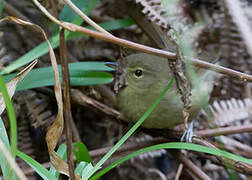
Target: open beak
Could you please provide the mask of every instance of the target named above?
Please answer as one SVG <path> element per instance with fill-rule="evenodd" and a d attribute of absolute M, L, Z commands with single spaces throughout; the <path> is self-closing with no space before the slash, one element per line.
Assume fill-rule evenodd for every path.
<path fill-rule="evenodd" d="M 118 65 L 118 63 L 116 62 L 106 62 L 105 65 L 111 68 L 116 69 Z"/>

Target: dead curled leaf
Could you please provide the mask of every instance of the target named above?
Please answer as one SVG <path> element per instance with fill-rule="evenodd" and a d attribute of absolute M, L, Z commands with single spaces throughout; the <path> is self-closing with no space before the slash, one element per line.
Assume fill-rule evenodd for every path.
<path fill-rule="evenodd" d="M 33 67 L 37 64 L 38 60 L 35 60 L 31 63 L 24 69 L 19 73 L 12 79 L 7 83 L 6 82 L 6 87 L 9 95 L 10 97 L 11 98 L 12 98 L 15 92 L 16 88 L 18 84 L 30 71 Z M 0 116 L 4 110 L 5 110 L 6 106 L 4 102 L 4 100 L 2 92 L 0 92 Z"/>
<path fill-rule="evenodd" d="M 55 120 L 47 132 L 46 136 L 46 140 L 48 148 L 48 152 L 50 156 L 50 160 L 52 164 L 56 169 L 58 171 L 64 174 L 69 176 L 68 165 L 67 163 L 60 158 L 54 150 L 62 134 L 64 125 L 63 118 L 63 109 L 62 92 L 57 64 L 55 55 L 52 47 L 43 29 L 39 26 L 35 24 L 19 19 L 15 17 L 8 16 L 0 20 L 0 22 L 2 22 L 8 20 L 12 21 L 21 25 L 28 26 L 30 26 L 39 30 L 42 34 L 48 45 L 49 49 L 49 53 L 52 66 L 54 73 L 55 84 L 54 87 L 55 96 L 57 101 L 58 108 L 58 112 Z M 77 175 L 76 175 L 76 179 L 82 179 Z"/>

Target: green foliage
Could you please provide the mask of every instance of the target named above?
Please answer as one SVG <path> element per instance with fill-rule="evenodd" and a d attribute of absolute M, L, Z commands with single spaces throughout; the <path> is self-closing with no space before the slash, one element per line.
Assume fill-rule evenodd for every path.
<path fill-rule="evenodd" d="M 62 10 L 60 13 L 59 18 L 60 20 L 72 23 L 77 25 L 81 25 L 83 23 L 83 19 L 76 14 L 67 4 Z M 89 15 L 92 10 L 94 9 L 98 2 L 98 0 L 81 0 L 83 1 L 76 0 L 71 1 L 83 12 L 87 15 Z M 52 34 L 57 34 L 58 32 L 58 27 L 55 23 L 53 30 L 54 33 Z M 68 31 L 67 35 L 69 33 Z"/>
<path fill-rule="evenodd" d="M 0 5 L 0 16 L 2 16 L 3 6 L 4 4 L 1 0 Z"/>
<path fill-rule="evenodd" d="M 10 136 L 11 144 L 9 149 L 9 143 L 5 128 L 1 129 L 0 130 L 3 131 L 0 138 L 4 143 L 6 148 L 10 150 L 11 154 L 15 160 L 15 158 L 16 154 L 15 154 L 17 147 L 17 126 L 16 117 L 13 105 L 10 97 L 9 96 L 8 92 L 6 87 L 2 76 L 0 74 L 0 88 L 3 90 L 1 91 L 3 96 L 4 102 L 6 105 L 6 107 L 8 115 L 10 122 Z M 5 169 L 3 171 L 4 176 L 7 176 L 9 180 L 13 178 L 16 179 L 16 178 L 17 177 L 13 176 L 13 172 L 6 163 L 5 159 L 3 155 L 0 155 L 0 158 L 3 159 L 3 165 L 1 162 L 1 169 Z M 3 126 L 3 124 L 0 125 Z M 1 121 L 2 123 L 2 120 Z"/>
<path fill-rule="evenodd" d="M 157 98 L 153 104 L 146 112 L 134 125 L 112 148 L 110 151 L 105 154 L 105 155 L 94 167 L 87 175 L 85 178 L 86 179 L 90 178 L 96 171 L 98 171 L 108 158 L 125 142 L 136 130 L 144 121 L 148 117 L 158 104 L 162 98 L 163 98 L 165 94 L 171 86 L 172 85 L 174 80 L 172 78 L 170 81 L 159 97 Z"/>
<path fill-rule="evenodd" d="M 89 179 L 94 180 L 100 177 L 115 167 L 119 165 L 125 161 L 130 159 L 140 154 L 155 150 L 162 149 L 181 149 L 190 150 L 198 152 L 202 152 L 206 153 L 223 157 L 237 161 L 243 162 L 245 163 L 252 164 L 252 160 L 250 159 L 244 158 L 240 156 L 235 155 L 231 153 L 217 149 L 207 147 L 195 144 L 178 142 L 177 143 L 170 142 L 172 143 L 165 143 L 152 146 L 142 149 L 128 155 L 113 163 L 96 174 L 92 177 Z"/>
<path fill-rule="evenodd" d="M 0 116 L 0 139 L 3 143 L 4 144 L 6 149 L 10 151 L 10 148 L 8 136 L 3 122 Z M 0 150 L 0 163 L 1 171 L 3 175 L 4 180 L 5 179 L 8 179 L 9 174 L 10 170 L 10 168 L 4 156 Z M 18 178 L 14 175 L 12 178 L 13 180 Z"/>
<path fill-rule="evenodd" d="M 101 71 L 112 71 L 113 69 L 108 67 L 102 62 L 78 62 L 76 63 L 69 63 L 69 65 L 70 81 L 72 86 L 81 86 L 85 85 L 102 84 L 110 83 L 113 79 L 113 77 L 110 73 L 104 72 Z M 45 67 L 43 68 L 39 68 L 31 70 L 27 75 L 18 85 L 16 90 L 22 90 L 40 87 L 47 86 L 52 86 L 54 83 L 54 76 L 52 67 Z M 3 77 L 6 83 L 7 82 L 11 79 L 17 74 L 15 73 Z M 61 83 L 62 81 L 62 77 L 61 66 L 57 66 L 60 74 Z"/>
<path fill-rule="evenodd" d="M 84 21 L 67 5 L 62 9 L 62 11 L 60 13 L 59 18 L 60 20 L 68 22 L 72 22 L 78 18 L 79 20 L 80 18 L 80 22 L 76 24 L 80 24 Z M 92 1 L 86 0 L 78 1 L 80 0 L 72 0 L 72 4 L 73 3 L 83 12 L 88 15 L 93 9 L 96 5 L 97 4 L 97 0 L 95 1 L 93 1 L 94 5 L 92 9 L 88 10 L 86 10 L 90 2 L 91 3 L 93 2 Z"/>
<path fill-rule="evenodd" d="M 10 150 L 13 157 L 14 159 L 15 157 L 15 152 L 17 148 L 17 127 L 15 111 L 10 97 L 9 98 L 8 92 L 6 87 L 2 76 L 0 74 L 0 85 L 2 92 L 5 104 L 6 104 L 6 108 L 8 113 L 8 115 L 10 122 L 10 141 L 11 143 Z"/>
<path fill-rule="evenodd" d="M 77 162 L 80 163 L 83 161 L 89 163 L 93 162 L 92 161 L 91 157 L 90 156 L 87 148 L 84 143 L 80 142 L 76 142 L 78 143 L 74 143 L 73 146 L 73 152 L 76 157 Z"/>
<path fill-rule="evenodd" d="M 38 162 L 34 160 L 34 159 L 20 151 L 17 150 L 16 152 L 17 156 L 24 160 L 28 165 L 32 167 L 35 171 L 36 172 L 45 180 L 57 180 L 57 178 L 52 174 L 44 167 Z"/>
<path fill-rule="evenodd" d="M 2 70 L 1 74 L 7 74 L 15 70 L 41 56 L 47 53 L 49 49 L 48 50 L 48 46 L 46 42 L 44 42 L 42 43 L 31 50 L 22 56 L 13 63 L 8 66 Z M 106 31 L 107 30 L 113 30 L 118 29 L 129 26 L 133 24 L 133 22 L 131 19 L 127 18 L 126 19 L 116 20 L 114 20 L 102 23 L 101 24 L 102 27 L 107 27 Z M 57 34 L 53 36 L 49 39 L 49 40 L 53 48 L 57 48 L 59 45 L 59 35 Z M 79 37 L 84 36 L 84 34 L 78 33 L 75 32 L 75 33 L 70 32 L 66 37 L 66 40 L 68 40 Z"/>
<path fill-rule="evenodd" d="M 81 63 L 70 63 L 69 65 L 71 85 L 81 85 L 102 84 L 111 82 L 113 78 L 111 74 L 101 71 L 112 71 L 113 69 L 109 68 L 102 63 L 96 62 L 83 62 Z M 10 98 L 7 103 L 7 108 L 10 112 L 11 121 L 10 125 L 12 130 L 11 137 L 11 148 L 9 148 L 9 143 L 7 134 L 1 118 L 0 124 L 1 128 L 0 137 L 8 149 L 11 149 L 13 155 L 14 153 L 28 164 L 44 179 L 58 179 L 59 174 L 52 166 L 49 171 L 46 169 L 39 163 L 30 157 L 16 149 L 17 144 L 16 137 L 17 137 L 15 121 L 15 114 Z M 21 90 L 38 87 L 53 85 L 54 82 L 53 77 L 53 71 L 51 67 L 47 67 L 45 68 L 40 68 L 34 69 L 21 81 L 17 87 L 17 90 Z M 4 69 L 1 74 L 9 73 L 15 70 L 48 52 L 48 46 L 46 42 L 44 42 L 39 45 L 15 61 L 15 62 Z M 88 151 L 84 144 L 78 143 L 74 145 L 77 146 L 78 150 L 74 150 L 79 164 L 76 170 L 82 177 L 86 177 L 90 170 L 93 169 Z M 113 30 L 118 29 L 132 25 L 134 22 L 129 18 L 123 18 L 125 19 L 114 20 L 101 23 L 100 25 L 107 30 Z M 60 14 L 60 19 L 80 25 L 84 21 L 74 13 L 66 5 Z M 76 0 L 72 1 L 86 14 L 89 14 L 95 7 L 98 1 L 99 0 L 85 0 L 81 1 Z M 54 35 L 49 40 L 53 48 L 59 47 L 59 39 L 58 28 L 54 27 Z M 0 164 L 4 177 L 8 177 L 9 169 L 3 157 L 0 152 Z M 65 160 L 66 158 L 66 145 L 61 145 L 56 153 Z M 84 36 L 83 34 L 68 32 L 66 32 L 66 40 Z M 3 79 L 1 79 L 1 87 L 5 98 L 8 98 L 6 95 L 6 90 Z M 16 75 L 16 73 L 14 73 L 3 77 L 6 83 L 8 81 Z M 0 10 L 2 7 L 2 1 L 0 4 Z M 59 66 L 60 75 L 61 77 L 61 69 Z M 88 28 L 92 28 L 89 25 Z"/>
<path fill-rule="evenodd" d="M 148 147 L 137 151 L 124 157 L 98 172 L 96 173 L 107 160 L 136 130 L 152 112 L 174 81 L 172 79 L 159 97 L 143 116 L 139 120 L 93 168 L 92 162 L 91 158 L 86 147 L 83 143 L 76 143 L 72 144 L 78 149 L 73 148 L 73 151 L 79 164 L 74 171 L 84 179 L 96 179 L 100 177 L 125 161 L 139 154 L 159 149 L 183 149 L 206 153 L 219 156 L 238 161 L 252 164 L 252 160 L 248 159 L 220 150 L 206 147 L 194 144 L 184 143 L 166 143 Z M 10 147 L 7 134 L 1 118 L 0 119 L 0 138 L 4 143 L 7 149 L 11 151 L 13 155 L 16 155 L 22 159 L 34 169 L 43 179 L 54 180 L 59 179 L 59 174 L 52 165 L 49 171 L 36 161 L 25 154 L 17 150 L 17 136 L 15 112 L 13 106 L 6 90 L 2 76 L 0 76 L 0 85 L 3 92 L 9 117 L 10 117 L 11 136 L 11 145 Z M 74 86 L 98 84 L 103 84 L 111 82 L 113 80 L 112 75 L 104 71 L 112 71 L 112 69 L 99 62 L 82 62 L 78 63 L 70 63 L 69 66 L 71 85 Z M 52 85 L 54 84 L 53 75 L 53 71 L 51 67 L 33 69 L 17 87 L 17 90 L 21 90 Z M 1 73 L 4 74 L 9 73 L 15 70 L 48 52 L 48 47 L 45 41 L 21 57 L 12 64 L 5 68 Z M 104 22 L 99 25 L 108 31 L 127 27 L 135 23 L 129 18 L 125 18 L 123 19 L 115 20 Z M 66 5 L 60 14 L 60 19 L 66 21 L 79 25 L 83 23 L 83 20 L 77 15 Z M 89 14 L 95 7 L 98 1 L 99 0 L 72 0 L 85 14 Z M 54 33 L 55 35 L 50 38 L 50 42 L 53 48 L 57 48 L 59 45 L 59 36 L 57 26 L 54 26 Z M 5 179 L 8 177 L 9 169 L 3 156 L 0 151 L 0 165 Z M 66 145 L 63 144 L 58 147 L 57 154 L 64 160 L 66 160 Z M 66 31 L 66 40 L 68 40 L 84 36 L 84 34 Z M 185 44 L 182 48 L 184 56 L 185 55 L 191 56 L 191 45 Z M 16 73 L 9 75 L 3 77 L 6 82 L 16 75 Z M 3 2 L 0 2 L 0 15 L 2 12 Z M 59 66 L 60 78 L 62 78 L 61 68 Z M 93 29 L 93 28 L 87 25 L 87 28 Z M 172 0 L 175 4 L 177 0 Z"/>
<path fill-rule="evenodd" d="M 82 161 L 83 162 L 80 162 L 75 171 L 82 179 L 85 179 L 86 175 L 87 177 L 87 173 L 88 173 L 93 169 L 93 165 L 90 163 Z"/>

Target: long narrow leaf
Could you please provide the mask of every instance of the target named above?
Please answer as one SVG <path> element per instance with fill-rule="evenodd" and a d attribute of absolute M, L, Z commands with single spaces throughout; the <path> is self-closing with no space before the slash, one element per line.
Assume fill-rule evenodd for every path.
<path fill-rule="evenodd" d="M 6 130 L 6 129 L 2 120 L 0 116 L 0 139 L 3 143 L 4 144 L 6 149 L 9 150 L 10 150 L 10 147 L 8 137 Z M 7 163 L 5 158 L 3 154 L 0 151 L 0 165 L 4 179 L 7 179 L 9 170 L 9 166 L 7 166 Z"/>
<path fill-rule="evenodd" d="M 38 162 L 29 156 L 18 150 L 16 151 L 16 155 L 22 159 L 36 171 L 43 179 L 44 180 L 57 180 L 56 177 L 55 177 L 44 167 Z"/>
<path fill-rule="evenodd" d="M 113 71 L 113 69 L 106 66 L 101 62 L 80 62 L 78 63 L 69 63 L 70 79 L 71 85 L 74 86 L 80 86 L 98 84 L 104 84 L 109 83 L 113 80 L 113 76 L 109 73 L 105 72 L 99 72 L 102 71 Z M 51 86 L 54 84 L 53 71 L 52 67 L 46 67 L 44 68 L 39 68 L 31 70 L 29 74 L 19 83 L 16 90 L 22 90 L 40 87 L 47 86 Z M 8 75 L 3 77 L 6 83 L 16 75 L 16 73 Z M 58 66 L 60 74 L 61 82 L 62 80 L 62 75 L 60 66 Z"/>
<path fill-rule="evenodd" d="M 2 13 L 4 4 L 1 0 L 0 5 L 0 16 L 2 16 Z"/>
<path fill-rule="evenodd" d="M 11 134 L 10 132 L 11 152 L 12 155 L 15 159 L 15 152 L 17 148 L 17 131 L 16 116 L 14 108 L 10 98 L 6 87 L 2 76 L 0 74 L 0 85 L 2 92 L 5 104 L 6 104 L 6 108 L 8 113 L 8 116 L 10 120 L 10 124 Z"/>
<path fill-rule="evenodd" d="M 134 125 L 120 140 L 116 143 L 110 151 L 106 153 L 106 154 L 94 167 L 87 175 L 85 178 L 85 179 L 89 179 L 104 163 L 123 143 L 132 135 L 135 131 L 144 121 L 151 113 L 155 108 L 168 90 L 171 86 L 172 85 L 174 80 L 172 78 L 161 94 L 155 101 L 153 104 L 145 113 Z"/>
<path fill-rule="evenodd" d="M 252 160 L 239 156 L 233 154 L 228 152 L 217 149 L 207 147 L 195 144 L 178 142 L 174 142 L 176 143 L 165 143 L 148 147 L 137 151 L 128 155 L 113 163 L 96 174 L 90 178 L 90 180 L 94 180 L 97 179 L 115 167 L 119 165 L 125 161 L 130 159 L 140 154 L 155 150 L 162 149 L 182 149 L 189 150 L 206 153 L 223 157 L 237 161 L 243 162 L 252 165 Z"/>
<path fill-rule="evenodd" d="M 17 148 L 17 127 L 16 116 L 13 105 L 11 99 L 9 95 L 3 79 L 2 75 L 0 75 L 0 88 L 1 86 L 2 93 L 8 114 L 8 115 L 10 122 L 10 140 L 11 144 L 10 149 L 11 154 L 15 160 L 16 153 L 15 155 L 15 152 Z M 9 170 L 8 175 L 10 178 L 12 175 L 12 171 Z M 8 167 L 7 168 L 8 170 Z"/>
<path fill-rule="evenodd" d="M 26 64 L 39 57 L 47 53 L 48 51 L 48 46 L 46 42 L 44 42 L 42 43 L 28 52 L 18 59 L 13 63 L 8 66 L 2 70 L 1 74 L 6 74 L 10 73 L 15 70 Z M 133 23 L 134 22 L 130 19 L 122 19 L 120 20 L 114 20 L 102 23 L 102 27 L 108 27 L 104 29 L 108 30 L 114 30 L 132 25 Z M 57 48 L 59 45 L 59 35 L 57 34 L 53 36 L 49 39 L 49 40 L 53 48 Z M 84 34 L 80 34 L 71 32 L 66 32 L 67 36 L 66 34 L 67 39 L 65 40 L 69 40 L 72 39 L 76 37 L 84 36 Z M 111 24 L 113 24 L 116 26 L 111 26 Z M 125 22 L 128 21 L 127 23 Z M 116 22 L 115 24 L 113 23 Z"/>

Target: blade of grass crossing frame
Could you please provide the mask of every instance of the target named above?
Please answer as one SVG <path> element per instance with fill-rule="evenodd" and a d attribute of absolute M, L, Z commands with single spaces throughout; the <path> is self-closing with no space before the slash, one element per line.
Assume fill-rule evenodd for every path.
<path fill-rule="evenodd" d="M 42 180 L 57 180 L 57 178 L 52 174 L 44 167 L 38 162 L 29 156 L 20 151 L 17 150 L 16 152 L 17 156 L 24 160 L 27 164 L 33 168 L 41 177 L 42 178 L 44 179 Z"/>
<path fill-rule="evenodd" d="M 85 178 L 85 179 L 89 179 L 97 170 L 101 168 L 101 167 L 108 158 L 124 143 L 135 131 L 144 121 L 151 113 L 155 108 L 168 90 L 170 88 L 174 81 L 174 79 L 171 79 L 170 81 L 161 94 L 155 101 L 153 104 L 145 113 L 134 125 L 119 141 L 115 144 L 111 150 L 106 153 L 103 157 L 94 167 L 87 175 Z"/>
<path fill-rule="evenodd" d="M 114 162 L 110 165 L 94 175 L 94 176 L 91 177 L 90 180 L 95 180 L 97 179 L 115 167 L 119 165 L 125 161 L 130 159 L 140 154 L 155 150 L 162 149 L 182 149 L 189 150 L 206 153 L 223 157 L 237 161 L 239 161 L 245 163 L 252 164 L 252 160 L 239 156 L 233 154 L 222 150 L 211 148 L 200 145 L 188 143 L 176 142 L 174 142 L 169 143 L 165 143 L 152 146 L 139 150 L 128 155 Z"/>

